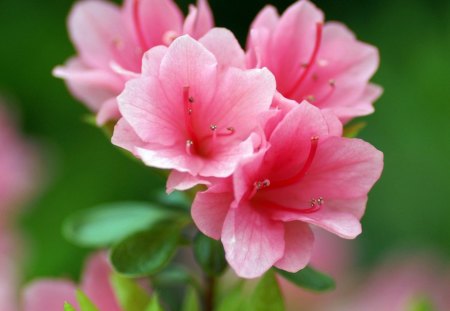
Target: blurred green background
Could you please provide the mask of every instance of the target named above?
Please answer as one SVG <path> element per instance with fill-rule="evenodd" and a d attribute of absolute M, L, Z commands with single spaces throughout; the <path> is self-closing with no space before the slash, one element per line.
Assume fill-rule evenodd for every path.
<path fill-rule="evenodd" d="M 406 248 L 433 250 L 450 259 L 450 204 L 446 196 L 450 194 L 450 1 L 400 0 L 363 1 L 359 0 L 322 0 L 314 2 L 326 13 L 328 20 L 338 20 L 347 24 L 360 39 L 378 46 L 381 54 L 381 67 L 373 80 L 384 87 L 385 93 L 376 105 L 376 114 L 366 118 L 369 125 L 360 135 L 385 153 L 385 168 L 382 178 L 371 193 L 367 211 L 363 221 L 363 233 L 356 243 L 360 246 L 359 264 L 364 265 L 374 263 L 390 250 Z M 163 186 L 163 181 L 149 169 L 132 160 L 113 146 L 101 131 L 83 121 L 88 112 L 83 105 L 72 98 L 62 82 L 51 76 L 51 70 L 74 53 L 66 31 L 66 17 L 74 1 L 35 0 L 9 1 L 1 0 L 0 5 L 0 92 L 17 106 L 23 117 L 23 129 L 42 144 L 46 160 L 46 177 L 42 182 L 42 191 L 29 208 L 20 223 L 26 231 L 31 248 L 28 254 L 26 277 L 77 275 L 86 251 L 71 245 L 62 238 L 61 223 L 66 216 L 77 210 L 91 207 L 95 204 L 120 200 L 151 200 Z M 256 14 L 269 1 L 210 0 L 218 25 L 230 28 L 244 44 L 248 26 Z M 281 11 L 294 1 L 270 1 Z M 188 1 L 177 1 L 183 9 L 187 8 Z"/>

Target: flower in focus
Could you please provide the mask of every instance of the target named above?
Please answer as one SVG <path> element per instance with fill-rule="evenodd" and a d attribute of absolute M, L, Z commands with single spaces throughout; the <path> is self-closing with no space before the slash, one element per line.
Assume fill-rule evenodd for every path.
<path fill-rule="evenodd" d="M 369 114 L 373 112 L 372 104 L 381 94 L 381 88 L 368 82 L 377 69 L 379 61 L 377 48 L 358 41 L 350 30 L 340 23 L 334 22 L 324 23 L 323 13 L 307 0 L 301 0 L 289 7 L 280 18 L 274 7 L 268 6 L 261 11 L 251 26 L 247 44 L 248 52 L 247 59 L 249 68 L 259 67 L 266 67 L 275 75 L 277 82 L 277 90 L 286 98 L 300 102 L 307 100 L 319 108 L 332 110 L 339 118 L 344 123 L 355 117 Z"/>
<path fill-rule="evenodd" d="M 110 278 L 113 272 L 104 253 L 99 252 L 90 257 L 85 268 L 79 288 L 85 293 L 88 297 L 100 310 L 115 311 L 122 311 L 117 300 L 110 282 Z M 77 305 L 75 294 L 78 286 L 71 281 L 67 280 L 39 280 L 32 283 L 25 289 L 23 297 L 24 311 L 61 311 L 65 302 L 67 302 L 74 306 Z"/>
<path fill-rule="evenodd" d="M 207 35 L 198 42 L 187 36 L 176 39 L 168 48 L 158 46 L 146 53 L 143 62 L 143 72 L 141 77 L 128 82 L 124 91 L 118 98 L 120 110 L 123 116 L 116 126 L 112 140 L 117 145 L 130 151 L 148 165 L 159 168 L 173 170 L 168 182 L 168 189 L 186 189 L 192 187 L 202 178 L 231 176 L 241 159 L 252 154 L 260 139 L 252 134 L 257 130 L 261 113 L 269 110 L 275 90 L 275 82 L 272 74 L 266 69 L 243 70 L 235 67 L 236 59 L 244 55 L 233 35 L 225 29 L 213 29 L 211 35 Z"/>
<path fill-rule="evenodd" d="M 259 277 L 272 266 L 292 272 L 302 269 L 309 262 L 313 240 L 313 235 L 308 224 L 313 224 L 344 238 L 355 238 L 361 231 L 360 219 L 364 212 L 368 192 L 380 176 L 383 165 L 383 154 L 368 143 L 358 139 L 340 138 L 342 130 L 340 122 L 328 114 L 323 114 L 320 110 L 305 101 L 290 111 L 275 127 L 270 125 L 265 127 L 267 146 L 263 146 L 256 154 L 243 160 L 236 170 L 231 179 L 213 184 L 208 190 L 197 194 L 192 207 L 192 215 L 195 222 L 202 232 L 213 238 L 222 240 L 228 262 L 239 276 L 249 278 Z"/>
<path fill-rule="evenodd" d="M 168 45 L 177 37 L 183 34 L 188 34 L 195 38 L 201 38 L 213 25 L 213 18 L 206 0 L 198 0 L 198 7 L 190 6 L 189 14 L 183 22 L 183 14 L 172 0 L 126 0 L 122 8 L 105 1 L 91 0 L 77 3 L 72 10 L 68 20 L 70 34 L 78 55 L 67 62 L 64 66 L 55 68 L 54 74 L 66 80 L 69 88 L 76 98 L 84 102 L 93 112 L 97 113 L 97 123 L 101 125 L 108 121 L 120 119 L 120 114 L 117 107 L 116 96 L 122 92 L 126 81 L 138 75 L 141 70 L 141 63 L 144 52 L 157 45 Z"/>

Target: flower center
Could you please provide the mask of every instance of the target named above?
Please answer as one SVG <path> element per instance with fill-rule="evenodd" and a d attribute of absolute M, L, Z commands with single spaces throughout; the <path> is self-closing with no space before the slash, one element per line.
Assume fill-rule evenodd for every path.
<path fill-rule="evenodd" d="M 198 154 L 196 155 L 207 156 L 213 153 L 213 152 L 217 146 L 219 137 L 226 137 L 234 134 L 235 132 L 234 127 L 227 127 L 222 130 L 215 124 L 211 124 L 209 127 L 209 134 L 206 135 L 200 138 L 199 139 L 194 129 L 193 120 L 194 107 L 193 105 L 195 102 L 194 97 L 190 95 L 190 88 L 191 87 L 187 86 L 183 88 L 184 121 L 188 138 L 186 141 L 186 153 L 189 155 Z M 201 148 L 209 142 L 208 148 Z"/>

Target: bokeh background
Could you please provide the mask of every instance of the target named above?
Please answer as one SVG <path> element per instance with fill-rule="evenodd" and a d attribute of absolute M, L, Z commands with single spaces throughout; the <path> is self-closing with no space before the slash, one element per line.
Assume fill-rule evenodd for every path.
<path fill-rule="evenodd" d="M 357 35 L 359 39 L 378 46 L 381 54 L 381 66 L 373 81 L 385 87 L 384 95 L 376 104 L 376 114 L 363 119 L 369 123 L 360 136 L 374 145 L 385 153 L 385 167 L 383 176 L 371 193 L 367 211 L 363 221 L 363 234 L 354 242 L 357 246 L 357 264 L 362 267 L 370 267 L 392 251 L 415 249 L 436 253 L 447 261 L 450 257 L 450 0 L 382 0 L 372 1 L 350 0 L 315 0 L 316 4 L 325 11 L 328 20 L 338 20 L 347 24 Z M 41 276 L 77 276 L 87 250 L 80 249 L 65 241 L 61 232 L 62 221 L 74 211 L 91 207 L 97 204 L 121 200 L 152 200 L 164 188 L 161 178 L 113 146 L 101 131 L 84 121 L 88 113 L 84 106 L 71 97 L 63 82 L 50 76 L 54 66 L 62 63 L 75 52 L 67 36 L 66 17 L 74 1 L 36 0 L 9 1 L 0 0 L 0 92 L 22 116 L 24 130 L 41 144 L 45 160 L 43 170 L 47 174 L 40 180 L 41 192 L 30 204 L 20 223 L 27 235 L 29 247 L 26 264 L 26 280 Z M 244 44 L 248 27 L 255 14 L 270 1 L 256 0 L 210 0 L 218 26 L 230 28 Z M 283 10 L 294 1 L 273 1 L 269 2 Z M 188 1 L 176 1 L 186 11 Z"/>

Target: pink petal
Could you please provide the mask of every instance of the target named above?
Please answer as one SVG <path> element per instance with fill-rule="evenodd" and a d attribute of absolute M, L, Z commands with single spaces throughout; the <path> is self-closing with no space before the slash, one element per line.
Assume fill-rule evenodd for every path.
<path fill-rule="evenodd" d="M 289 176 L 294 172 L 299 171 L 306 161 L 311 144 L 311 138 L 317 136 L 320 144 L 320 137 L 325 137 L 329 135 L 329 129 L 327 120 L 318 108 L 304 101 L 288 113 L 273 132 L 269 139 L 271 146 L 266 155 L 266 161 L 271 164 L 271 171 L 274 172 L 273 178 L 278 179 L 284 179 Z"/>
<path fill-rule="evenodd" d="M 85 268 L 81 287 L 84 292 L 99 309 L 100 310 L 117 311 L 121 311 L 110 283 L 110 277 L 112 273 L 112 270 L 108 261 L 105 253 L 100 252 L 90 257 Z"/>
<path fill-rule="evenodd" d="M 125 19 L 130 32 L 134 34 L 136 43 L 138 41 L 143 51 L 155 46 L 169 43 L 166 38 L 168 34 L 180 35 L 182 30 L 183 17 L 182 13 L 173 0 L 147 0 L 143 1 L 131 0 L 126 0 L 125 5 Z"/>
<path fill-rule="evenodd" d="M 235 37 L 232 32 L 224 28 L 213 28 L 202 37 L 199 41 L 204 46 L 211 52 L 213 53 L 217 60 L 220 65 L 225 67 L 229 66 L 236 67 L 243 69 L 245 66 L 245 54 L 236 38 Z"/>
<path fill-rule="evenodd" d="M 169 194 L 175 190 L 184 191 L 192 188 L 200 184 L 210 186 L 213 179 L 205 178 L 198 176 L 192 176 L 191 174 L 177 171 L 176 170 L 172 170 L 168 178 L 166 186 L 166 192 Z"/>
<path fill-rule="evenodd" d="M 118 120 L 121 116 L 118 106 L 117 100 L 116 98 L 112 98 L 104 102 L 99 111 L 96 119 L 97 125 L 101 126 L 105 124 L 109 121 Z"/>
<path fill-rule="evenodd" d="M 287 97 L 286 92 L 295 84 L 301 72 L 300 68 L 304 63 L 308 63 L 310 56 L 313 51 L 316 34 L 316 27 L 317 23 L 323 23 L 323 13 L 318 9 L 310 1 L 298 1 L 289 7 L 283 14 L 279 21 L 278 25 L 273 32 L 272 43 L 270 49 L 272 56 L 268 64 L 264 64 L 272 71 L 277 78 L 278 90 Z M 294 64 L 291 60 L 295 60 Z"/>
<path fill-rule="evenodd" d="M 168 101 L 158 79 L 152 76 L 147 76 L 127 82 L 125 89 L 118 98 L 119 110 L 141 140 L 165 146 L 172 146 L 181 139 L 179 132 L 181 131 L 179 122 L 182 118 L 183 109 L 171 109 L 171 105 Z"/>
<path fill-rule="evenodd" d="M 135 156 L 139 156 L 136 150 L 136 147 L 144 146 L 145 144 L 137 135 L 132 128 L 124 118 L 121 118 L 115 126 L 113 134 L 111 141 L 114 145 L 118 146 L 127 150 L 134 154 Z"/>
<path fill-rule="evenodd" d="M 142 74 L 145 76 L 158 76 L 159 74 L 160 65 L 163 58 L 167 52 L 167 47 L 163 46 L 157 46 L 149 50 L 144 54 L 142 64 Z"/>
<path fill-rule="evenodd" d="M 274 6 L 270 5 L 266 5 L 258 14 L 252 24 L 250 28 L 251 29 L 267 28 L 267 29 L 271 30 L 276 27 L 277 24 L 279 20 L 279 15 L 277 10 Z"/>
<path fill-rule="evenodd" d="M 184 87 L 189 87 L 190 95 L 195 99 L 200 99 L 206 104 L 211 102 L 216 89 L 217 77 L 217 61 L 213 54 L 198 42 L 186 35 L 175 40 L 171 45 L 161 63 L 160 70 L 160 83 L 169 102 L 176 104 L 182 100 Z"/>
<path fill-rule="evenodd" d="M 295 221 L 303 221 L 315 225 L 333 233 L 343 238 L 349 239 L 353 239 L 361 233 L 361 225 L 358 218 L 349 212 L 341 212 L 327 207 L 327 203 L 318 211 L 314 213 L 304 213 L 292 211 L 287 211 L 274 208 L 271 212 L 271 217 L 275 220 L 286 222 Z M 344 201 L 340 204 L 339 209 L 345 211 L 347 206 L 345 205 L 353 205 L 352 199 L 347 201 Z M 353 200 L 357 203 L 358 207 L 360 207 L 361 203 L 358 199 Z M 331 206 L 334 203 L 330 203 Z"/>
<path fill-rule="evenodd" d="M 84 62 L 90 66 L 98 68 L 108 69 L 112 60 L 114 60 L 123 67 L 135 71 L 139 70 L 140 56 L 135 51 L 135 43 L 131 41 L 125 27 L 120 8 L 112 3 L 104 1 L 92 0 L 79 2 L 73 8 L 68 20 L 71 38 Z"/>
<path fill-rule="evenodd" d="M 233 198 L 231 192 L 227 190 L 228 185 L 222 185 L 218 184 L 210 188 L 204 192 L 198 192 L 193 202 L 191 211 L 192 217 L 197 227 L 206 235 L 217 240 L 221 238 L 222 228 Z"/>
<path fill-rule="evenodd" d="M 309 171 L 301 183 L 304 191 L 326 198 L 337 199 L 350 199 L 365 196 L 375 183 L 380 177 L 383 167 L 383 153 L 379 151 L 370 144 L 359 139 L 352 139 L 336 137 L 331 137 L 326 140 L 319 143 L 318 151 Z"/>
<path fill-rule="evenodd" d="M 97 69 L 93 69 L 84 64 L 83 61 L 77 58 L 72 58 L 64 66 L 55 68 L 53 72 L 54 76 L 65 79 L 69 88 L 76 98 L 86 103 L 92 111 L 97 112 L 101 107 L 104 102 L 118 95 L 123 88 L 124 81 L 120 77 L 108 70 Z"/>
<path fill-rule="evenodd" d="M 184 34 L 188 34 L 192 37 L 196 39 L 200 38 L 207 33 L 210 29 L 214 27 L 214 22 L 211 10 L 206 0 L 197 0 L 197 7 L 193 6 L 189 6 L 189 13 L 185 20 L 183 31 Z"/>
<path fill-rule="evenodd" d="M 78 306 L 75 296 L 76 287 L 71 281 L 57 280 L 43 280 L 41 281 L 37 281 L 27 286 L 25 290 L 23 299 L 24 303 L 23 307 L 24 311 L 60 311 L 64 309 L 64 303 L 67 302 L 74 306 Z"/>
<path fill-rule="evenodd" d="M 296 272 L 304 268 L 310 260 L 313 248 L 314 236 L 309 226 L 301 222 L 295 221 L 291 222 L 285 223 L 285 249 L 284 256 L 276 262 L 275 266 L 281 269 L 291 272 Z"/>
<path fill-rule="evenodd" d="M 285 248 L 284 237 L 284 225 L 280 222 L 274 221 L 262 214 L 252 207 L 246 204 L 242 204 L 237 207 L 230 210 L 223 225 L 222 240 L 225 250 L 227 260 L 238 276 L 246 278 L 254 278 L 260 276 L 274 265 L 279 260 L 283 257 Z"/>

